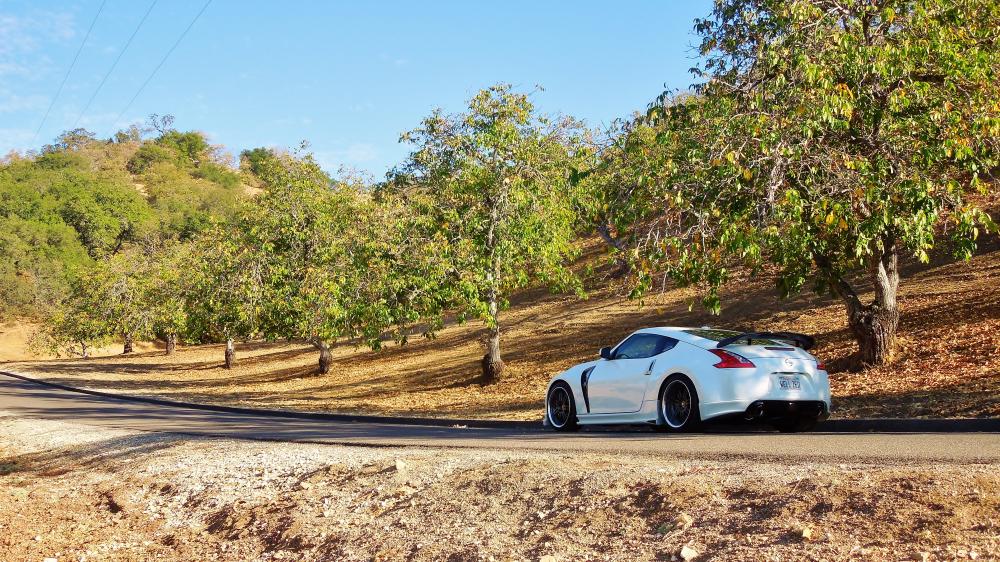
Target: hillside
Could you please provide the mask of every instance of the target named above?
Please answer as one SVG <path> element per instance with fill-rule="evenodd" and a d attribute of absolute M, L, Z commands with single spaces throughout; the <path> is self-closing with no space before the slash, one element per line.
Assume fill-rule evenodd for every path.
<path fill-rule="evenodd" d="M 919 417 L 1000 416 L 1000 250 L 994 241 L 968 263 L 942 259 L 930 265 L 908 264 L 900 287 L 902 314 L 900 351 L 893 365 L 857 372 L 845 370 L 855 346 L 847 331 L 840 302 L 807 294 L 788 301 L 778 299 L 767 276 L 741 280 L 728 288 L 721 317 L 713 317 L 688 304 L 694 292 L 678 288 L 651 297 L 640 306 L 607 288 L 594 290 L 586 300 L 539 291 L 521 293 L 504 316 L 503 352 L 509 368 L 501 384 L 480 385 L 481 325 L 449 325 L 432 340 L 421 340 L 375 352 L 345 344 L 336 346 L 331 376 L 314 377 L 316 352 L 310 345 L 250 342 L 239 346 L 236 369 L 222 369 L 222 345 L 185 346 L 170 358 L 157 351 L 89 359 L 23 361 L 9 364 L 9 368 L 75 385 L 200 402 L 302 410 L 517 419 L 541 419 L 544 387 L 552 374 L 596 355 L 598 347 L 615 343 L 634 329 L 651 325 L 713 325 L 734 328 L 781 329 L 801 331 L 818 337 L 817 355 L 827 361 L 831 374 L 836 417 L 908 416 Z"/>

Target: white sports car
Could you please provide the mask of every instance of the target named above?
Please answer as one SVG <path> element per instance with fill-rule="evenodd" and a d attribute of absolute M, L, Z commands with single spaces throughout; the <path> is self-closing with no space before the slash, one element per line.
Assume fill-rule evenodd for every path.
<path fill-rule="evenodd" d="M 560 431 L 576 429 L 580 425 L 603 424 L 650 424 L 661 430 L 679 432 L 694 430 L 703 421 L 724 416 L 767 422 L 782 431 L 805 431 L 815 426 L 816 422 L 830 415 L 830 390 L 828 376 L 823 363 L 806 351 L 815 343 L 810 336 L 788 332 L 739 332 L 707 328 L 658 327 L 638 330 L 613 347 L 601 348 L 599 360 L 577 365 L 554 377 L 549 385 L 546 398 L 546 425 Z"/>

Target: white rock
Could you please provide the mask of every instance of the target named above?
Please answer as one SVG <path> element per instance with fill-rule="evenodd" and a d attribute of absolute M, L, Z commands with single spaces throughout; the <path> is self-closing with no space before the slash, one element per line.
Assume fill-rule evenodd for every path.
<path fill-rule="evenodd" d="M 681 559 L 687 562 L 693 560 L 699 556 L 699 552 L 692 547 L 686 545 L 681 548 L 679 554 Z"/>

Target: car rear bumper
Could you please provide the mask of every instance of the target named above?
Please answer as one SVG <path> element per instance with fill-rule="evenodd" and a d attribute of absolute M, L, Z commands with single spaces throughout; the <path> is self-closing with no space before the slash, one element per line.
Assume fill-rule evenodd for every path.
<path fill-rule="evenodd" d="M 825 402 L 821 400 L 758 400 L 751 403 L 747 408 L 745 412 L 747 420 L 755 420 L 764 421 L 794 417 L 810 417 L 821 420 L 829 418 L 829 411 Z"/>

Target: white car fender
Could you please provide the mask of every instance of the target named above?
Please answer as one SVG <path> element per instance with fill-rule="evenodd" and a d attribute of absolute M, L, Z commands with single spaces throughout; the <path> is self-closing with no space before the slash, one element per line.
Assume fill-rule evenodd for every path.
<path fill-rule="evenodd" d="M 597 364 L 598 360 L 576 365 L 564 371 L 552 379 L 546 389 L 546 398 L 554 385 L 560 382 L 567 384 L 570 388 L 577 408 L 577 413 L 586 413 L 584 406 L 585 400 L 581 385 L 581 376 L 584 371 Z"/>
<path fill-rule="evenodd" d="M 647 392 L 645 400 L 651 400 L 656 401 L 660 399 L 659 394 L 666 380 L 671 376 L 675 374 L 681 374 L 688 378 L 693 384 L 698 395 L 702 396 L 702 389 L 698 379 L 690 370 L 685 367 L 674 365 L 667 365 L 661 369 L 658 365 L 654 367 L 654 374 L 649 386 L 647 388 Z"/>

